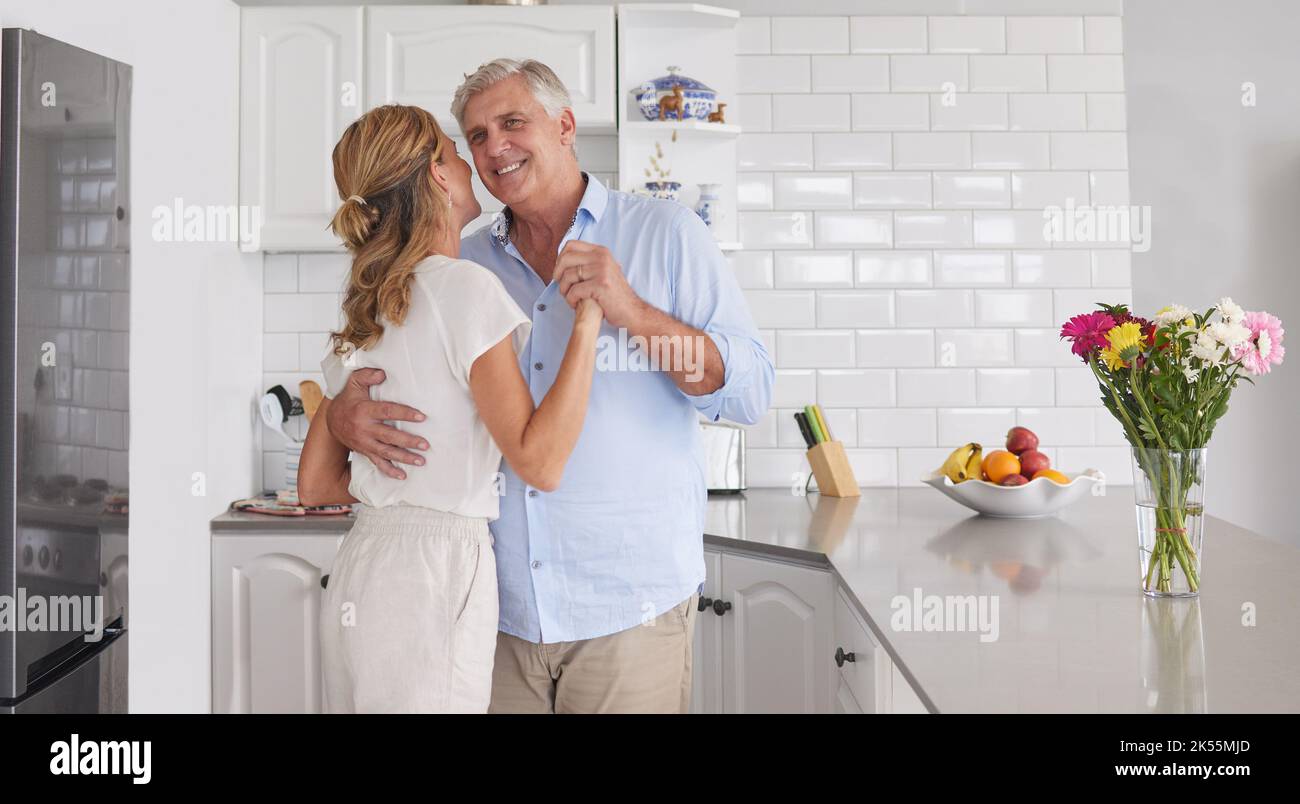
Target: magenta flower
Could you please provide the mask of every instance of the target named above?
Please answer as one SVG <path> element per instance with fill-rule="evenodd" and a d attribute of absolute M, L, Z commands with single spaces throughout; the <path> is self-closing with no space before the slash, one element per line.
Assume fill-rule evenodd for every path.
<path fill-rule="evenodd" d="M 1107 347 L 1106 332 L 1116 325 L 1114 318 L 1106 312 L 1094 312 L 1074 316 L 1062 327 L 1060 338 L 1072 340 L 1072 352 L 1086 362 L 1091 353 Z"/>
<path fill-rule="evenodd" d="M 1286 350 L 1282 343 L 1284 332 L 1280 319 L 1266 312 L 1246 312 L 1242 323 L 1251 333 L 1248 339 L 1233 349 L 1232 355 L 1234 359 L 1239 359 L 1248 372 L 1255 375 L 1269 374 L 1272 366 L 1281 364 Z"/>

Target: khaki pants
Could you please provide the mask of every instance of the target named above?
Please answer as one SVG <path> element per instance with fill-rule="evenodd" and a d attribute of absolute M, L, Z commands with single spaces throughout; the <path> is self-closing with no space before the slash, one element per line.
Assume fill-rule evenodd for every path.
<path fill-rule="evenodd" d="M 661 714 L 688 713 L 692 679 L 692 648 L 698 596 L 694 595 L 650 622 L 617 633 L 582 641 L 539 644 L 498 632 L 489 713 L 656 713 Z"/>

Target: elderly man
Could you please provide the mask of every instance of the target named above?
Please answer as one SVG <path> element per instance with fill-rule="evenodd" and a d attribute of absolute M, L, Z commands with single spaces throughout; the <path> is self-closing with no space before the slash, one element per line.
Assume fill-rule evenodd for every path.
<path fill-rule="evenodd" d="M 505 465 L 500 519 L 491 524 L 498 566 L 500 616 L 490 712 L 685 712 L 690 699 L 692 638 L 697 597 L 704 581 L 702 533 L 706 493 L 698 431 L 699 416 L 754 424 L 769 406 L 774 371 L 736 283 L 705 225 L 685 206 L 612 191 L 580 170 L 574 148 L 576 128 L 569 92 L 549 68 L 538 62 L 501 59 L 483 65 L 460 86 L 452 104 L 482 182 L 507 207 L 494 223 L 463 240 L 461 256 L 490 268 L 533 322 L 531 339 L 518 358 L 534 399 L 540 402 L 553 381 L 571 330 L 572 307 L 582 298 L 595 297 L 606 315 L 607 344 L 671 344 L 649 371 L 641 361 L 599 359 L 583 430 L 559 488 L 549 493 L 527 486 Z M 397 463 L 420 464 L 418 439 L 383 422 L 415 419 L 414 409 L 370 401 L 367 386 L 382 380 L 381 371 L 359 371 L 327 411 L 333 437 L 395 477 L 405 476 Z"/>

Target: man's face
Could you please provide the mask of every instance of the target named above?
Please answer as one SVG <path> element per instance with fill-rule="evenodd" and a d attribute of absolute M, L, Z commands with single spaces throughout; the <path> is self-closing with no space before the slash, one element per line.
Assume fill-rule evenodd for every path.
<path fill-rule="evenodd" d="M 464 111 L 465 136 L 481 181 L 492 195 L 505 204 L 514 207 L 544 198 L 548 187 L 559 181 L 565 171 L 572 169 L 572 145 L 575 132 L 571 110 L 565 109 L 555 118 L 550 117 L 529 89 L 523 76 L 515 75 L 498 82 L 469 100 Z"/>

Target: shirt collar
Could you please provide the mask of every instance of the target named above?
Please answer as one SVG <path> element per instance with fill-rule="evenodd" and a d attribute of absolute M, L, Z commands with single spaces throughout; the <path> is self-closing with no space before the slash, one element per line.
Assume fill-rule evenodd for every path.
<path fill-rule="evenodd" d="M 584 171 L 582 175 L 586 183 L 586 188 L 575 214 L 574 222 L 584 210 L 596 222 L 600 221 L 606 208 L 608 199 L 608 190 L 598 179 Z M 491 237 L 497 245 L 504 247 L 509 240 L 509 230 L 512 218 L 512 213 L 508 206 L 495 215 L 490 226 Z"/>

